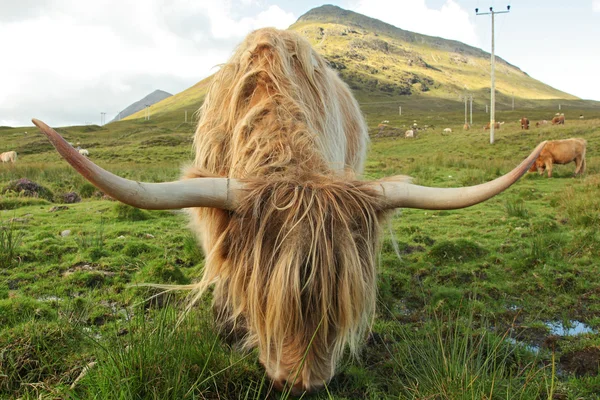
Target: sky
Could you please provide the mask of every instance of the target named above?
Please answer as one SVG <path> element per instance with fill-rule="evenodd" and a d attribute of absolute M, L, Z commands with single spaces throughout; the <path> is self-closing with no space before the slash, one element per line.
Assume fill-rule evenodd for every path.
<path fill-rule="evenodd" d="M 485 12 L 492 5 L 497 12 L 511 6 L 510 13 L 496 15 L 496 54 L 535 78 L 556 88 L 585 99 L 600 100 L 600 80 L 597 75 L 600 61 L 600 0 L 511 0 L 330 0 L 326 2 L 307 0 L 0 0 L 0 126 L 30 126 L 32 116 L 55 126 L 100 124 L 101 112 L 106 112 L 106 121 L 110 121 L 119 111 L 157 89 L 176 94 L 215 72 L 228 59 L 236 45 L 252 30 L 267 26 L 285 29 L 306 12 L 323 4 L 332 4 L 376 18 L 406 30 L 461 41 L 489 52 L 491 48 L 491 16 L 476 16 L 475 7 Z"/>

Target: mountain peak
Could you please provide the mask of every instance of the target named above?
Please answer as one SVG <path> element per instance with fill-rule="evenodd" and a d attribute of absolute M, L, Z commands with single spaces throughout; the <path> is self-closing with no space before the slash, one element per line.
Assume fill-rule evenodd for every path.
<path fill-rule="evenodd" d="M 148 105 L 152 105 L 164 99 L 172 96 L 173 95 L 163 90 L 157 89 L 143 98 L 133 103 L 118 113 L 117 115 L 111 122 L 117 121 L 135 113 L 143 109 Z"/>

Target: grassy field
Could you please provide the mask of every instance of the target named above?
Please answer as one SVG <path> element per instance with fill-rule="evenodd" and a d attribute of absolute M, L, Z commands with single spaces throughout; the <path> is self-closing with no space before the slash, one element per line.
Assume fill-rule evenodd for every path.
<path fill-rule="evenodd" d="M 557 166 L 552 180 L 530 173 L 507 191 L 485 203 L 458 211 L 398 210 L 387 229 L 380 259 L 378 316 L 361 358 L 344 360 L 337 376 L 315 398 L 352 399 L 597 399 L 600 393 L 600 133 L 600 110 L 566 109 L 567 125 L 521 131 L 517 122 L 524 111 L 500 111 L 497 120 L 507 121 L 496 133 L 496 144 L 489 145 L 488 132 L 480 130 L 488 115 L 477 114 L 474 130 L 462 131 L 462 111 L 432 113 L 424 109 L 397 117 L 397 106 L 364 107 L 373 137 L 365 174 L 367 178 L 406 173 L 418 184 L 442 186 L 472 185 L 490 180 L 514 168 L 541 140 L 578 137 L 588 140 L 587 174 L 573 179 L 574 165 Z M 0 128 L 0 151 L 15 149 L 20 155 L 17 164 L 0 166 L 0 398 L 49 399 L 189 399 L 287 398 L 272 391 L 255 352 L 242 353 L 228 346 L 214 331 L 209 295 L 176 327 L 186 293 L 150 298 L 158 292 L 135 283 L 189 283 L 201 275 L 204 259 L 180 212 L 142 211 L 106 199 L 65 164 L 34 128 Z M 166 117 L 148 121 L 133 119 L 103 126 L 66 127 L 58 130 L 70 141 L 88 149 L 92 160 L 116 173 L 132 179 L 158 181 L 177 178 L 181 167 L 191 160 L 191 136 L 195 127 Z M 400 135 L 414 121 L 431 127 L 410 140 Z M 556 110 L 548 108 L 526 111 L 532 122 L 550 118 Z M 74 193 L 84 199 L 79 203 L 64 204 Z M 34 182 L 11 191 L 22 177 Z M 376 125 L 386 118 L 391 126 L 380 132 Z M 441 134 L 445 126 L 454 129 L 452 134 Z"/>

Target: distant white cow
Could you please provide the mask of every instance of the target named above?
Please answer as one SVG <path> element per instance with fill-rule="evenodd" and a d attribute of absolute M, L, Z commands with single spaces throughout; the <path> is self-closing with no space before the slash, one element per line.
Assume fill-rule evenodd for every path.
<path fill-rule="evenodd" d="M 14 151 L 9 151 L 0 154 L 0 159 L 4 164 L 4 162 L 8 162 L 15 163 L 17 159 L 17 153 Z"/>
<path fill-rule="evenodd" d="M 452 129 L 450 128 L 446 128 L 442 130 L 444 131 L 442 132 L 447 133 L 452 133 Z"/>
<path fill-rule="evenodd" d="M 414 131 L 412 130 L 407 130 L 405 133 L 405 138 L 414 138 Z"/>
<path fill-rule="evenodd" d="M 383 119 L 382 124 L 389 124 L 389 120 L 384 120 Z"/>
<path fill-rule="evenodd" d="M 89 156 L 89 151 L 86 149 L 78 149 L 79 154 L 80 154 L 87 157 Z"/>

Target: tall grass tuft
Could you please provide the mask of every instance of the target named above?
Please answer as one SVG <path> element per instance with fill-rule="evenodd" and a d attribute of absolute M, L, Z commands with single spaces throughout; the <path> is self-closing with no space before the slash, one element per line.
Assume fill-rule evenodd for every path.
<path fill-rule="evenodd" d="M 505 202 L 505 208 L 506 212 L 509 217 L 515 217 L 525 219 L 529 218 L 529 212 L 525 206 L 524 201 L 520 199 L 510 199 Z"/>
<path fill-rule="evenodd" d="M 105 247 L 105 239 L 104 230 L 105 218 L 101 216 L 100 221 L 98 229 L 91 233 L 81 232 L 75 237 L 75 241 L 77 244 L 81 252 L 88 252 L 92 260 L 96 260 L 103 256 L 107 251 Z"/>
<path fill-rule="evenodd" d="M 395 359 L 399 376 L 403 382 L 402 394 L 399 398 L 452 400 L 467 399 L 529 399 L 546 398 L 550 391 L 546 379 L 547 372 L 544 368 L 540 369 L 534 356 L 523 352 L 507 341 L 507 334 L 497 334 L 485 323 L 476 329 L 477 322 L 473 318 L 475 311 L 471 310 L 470 315 L 462 317 L 455 312 L 444 315 L 436 314 L 417 332 L 406 329 L 400 329 Z"/>
<path fill-rule="evenodd" d="M 4 224 L 0 225 L 0 268 L 8 268 L 14 265 L 18 260 L 17 256 L 19 247 L 21 244 L 23 236 L 23 232 L 16 229 L 14 222 L 10 222 L 4 226 Z"/>
<path fill-rule="evenodd" d="M 245 391 L 247 398 L 260 398 L 264 382 L 253 355 L 239 356 L 221 346 L 220 341 L 211 328 L 208 316 L 196 311 L 189 312 L 184 319 L 178 322 L 182 312 L 171 304 L 162 309 L 136 313 L 127 328 L 128 333 L 124 335 L 114 335 L 96 343 L 95 365 L 81 381 L 74 394 L 74 398 L 87 399 L 91 398 L 112 399 L 186 399 L 209 398 L 236 398 Z M 250 357 L 251 363 L 245 360 Z"/>

